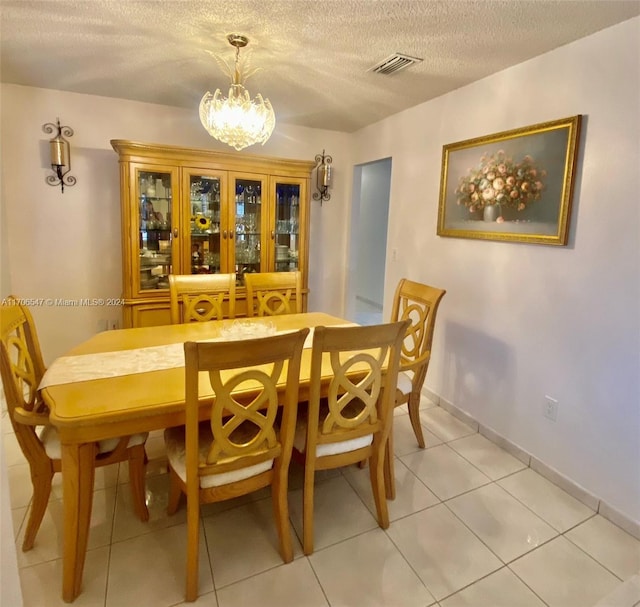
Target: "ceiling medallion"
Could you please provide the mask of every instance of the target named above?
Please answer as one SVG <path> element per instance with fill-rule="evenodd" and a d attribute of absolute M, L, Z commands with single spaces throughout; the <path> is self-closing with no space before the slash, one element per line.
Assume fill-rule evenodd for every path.
<path fill-rule="evenodd" d="M 226 38 L 236 50 L 235 60 L 233 72 L 223 60 L 217 60 L 232 79 L 228 97 L 224 97 L 218 88 L 214 94 L 207 92 L 202 98 L 199 108 L 200 119 L 204 127 L 212 137 L 239 150 L 257 143 L 264 144 L 272 134 L 275 124 L 275 116 L 270 101 L 259 94 L 252 100 L 243 82 L 256 71 L 243 70 L 240 64 L 240 49 L 248 44 L 248 38 L 238 34 L 230 34 Z"/>

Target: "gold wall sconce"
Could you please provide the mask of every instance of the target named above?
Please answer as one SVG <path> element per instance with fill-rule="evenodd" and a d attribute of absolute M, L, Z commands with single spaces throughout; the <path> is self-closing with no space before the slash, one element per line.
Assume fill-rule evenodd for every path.
<path fill-rule="evenodd" d="M 322 154 L 316 155 L 315 159 L 316 165 L 316 186 L 318 191 L 313 193 L 313 200 L 320 200 L 321 203 L 326 200 L 330 200 L 330 196 L 328 190 L 332 183 L 332 157 L 325 154 L 325 150 L 323 150 Z"/>
<path fill-rule="evenodd" d="M 67 126 L 61 126 L 58 117 L 56 124 L 50 123 L 43 124 L 43 131 L 48 134 L 52 134 L 57 131 L 56 136 L 50 140 L 50 157 L 51 165 L 54 175 L 48 175 L 45 180 L 49 185 L 54 186 L 60 185 L 62 193 L 64 193 L 64 185 L 71 186 L 76 185 L 76 178 L 68 174 L 70 170 L 70 149 L 69 142 L 63 137 L 70 137 L 74 135 L 74 130 Z"/>

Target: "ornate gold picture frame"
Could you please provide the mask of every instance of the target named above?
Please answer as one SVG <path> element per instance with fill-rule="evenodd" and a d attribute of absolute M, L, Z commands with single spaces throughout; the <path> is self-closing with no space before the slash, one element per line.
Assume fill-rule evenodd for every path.
<path fill-rule="evenodd" d="M 547 122 L 445 145 L 443 149 L 437 233 L 441 236 L 545 244 L 563 246 L 567 242 L 581 122 L 581 114 L 569 118 Z"/>

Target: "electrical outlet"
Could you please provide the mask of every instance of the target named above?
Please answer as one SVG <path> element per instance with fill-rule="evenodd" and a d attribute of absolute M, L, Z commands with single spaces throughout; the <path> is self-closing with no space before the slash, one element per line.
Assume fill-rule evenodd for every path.
<path fill-rule="evenodd" d="M 558 410 L 558 401 L 555 399 L 545 394 L 544 416 L 554 422 L 557 420 Z"/>

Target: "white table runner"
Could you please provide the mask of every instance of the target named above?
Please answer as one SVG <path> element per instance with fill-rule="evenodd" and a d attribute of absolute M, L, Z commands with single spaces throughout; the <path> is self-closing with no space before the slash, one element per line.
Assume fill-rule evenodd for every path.
<path fill-rule="evenodd" d="M 48 386 L 107 378 L 184 367 L 184 343 L 179 343 L 120 351 L 98 353 L 73 356 L 64 356 L 55 360 L 45 373 L 39 386 L 40 391 Z M 242 335 L 242 330 L 228 333 L 226 337 L 218 337 L 199 341 L 203 342 L 226 341 L 233 339 L 248 339 L 256 335 Z M 314 329 L 310 327 L 310 331 L 305 341 L 304 348 L 310 348 L 312 344 Z M 333 325 L 336 326 L 356 326 L 352 323 L 346 325 Z M 293 330 L 276 332 L 280 334 L 294 331 Z"/>
<path fill-rule="evenodd" d="M 184 343 L 173 344 L 120 351 L 99 353 L 74 356 L 64 356 L 55 360 L 45 373 L 39 386 L 39 390 L 54 385 L 92 380 L 180 367 L 184 367 Z"/>

